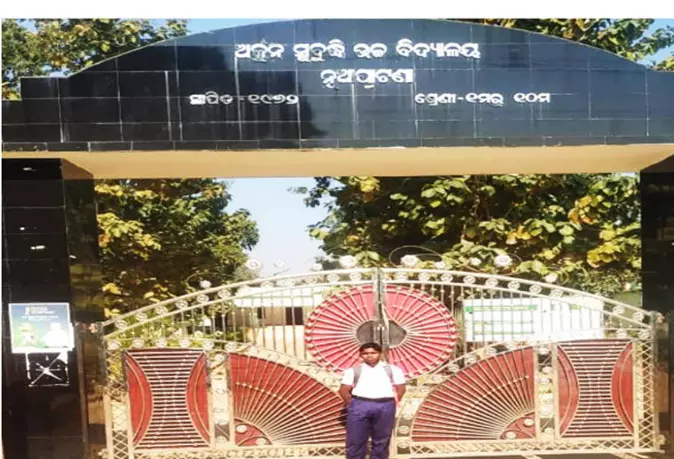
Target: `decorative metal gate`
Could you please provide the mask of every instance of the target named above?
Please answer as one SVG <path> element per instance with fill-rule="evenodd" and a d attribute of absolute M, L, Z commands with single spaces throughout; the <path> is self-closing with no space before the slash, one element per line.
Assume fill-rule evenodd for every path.
<path fill-rule="evenodd" d="M 337 392 L 342 371 L 358 361 L 358 346 L 362 341 L 377 340 L 386 346 L 388 360 L 402 367 L 409 379 L 408 390 L 399 408 L 391 450 L 396 457 L 528 455 L 565 452 L 602 453 L 652 452 L 659 449 L 654 389 L 655 337 L 663 316 L 601 297 L 553 285 L 501 276 L 452 271 L 395 268 L 338 270 L 269 278 L 207 289 L 140 309 L 98 325 L 106 365 L 105 398 L 107 433 L 107 454 L 110 459 L 345 456 L 343 406 Z"/>

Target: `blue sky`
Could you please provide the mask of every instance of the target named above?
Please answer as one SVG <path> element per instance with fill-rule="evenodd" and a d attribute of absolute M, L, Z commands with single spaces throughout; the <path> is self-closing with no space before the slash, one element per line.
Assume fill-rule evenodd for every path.
<path fill-rule="evenodd" d="M 310 238 L 307 231 L 307 226 L 322 219 L 326 214 L 322 208 L 310 209 L 305 207 L 301 196 L 290 193 L 287 188 L 303 186 L 312 187 L 313 178 L 299 177 L 288 178 L 228 179 L 233 197 L 232 209 L 241 208 L 248 209 L 258 224 L 261 238 L 259 243 L 250 255 L 264 263 L 263 275 L 271 275 L 278 271 L 273 265 L 279 260 L 285 262 L 289 272 L 300 272 L 307 271 L 313 263 L 314 257 L 321 254 L 318 242 Z M 190 33 L 196 33 L 228 27 L 273 21 L 276 19 L 190 19 L 189 24 Z M 674 20 L 658 19 L 652 27 L 661 27 L 665 25 L 674 25 Z M 662 51 L 655 58 L 663 56 L 669 51 Z"/>
<path fill-rule="evenodd" d="M 232 209 L 247 208 L 257 222 L 261 237 L 259 242 L 250 255 L 263 263 L 263 275 L 270 275 L 280 271 L 273 266 L 276 261 L 284 261 L 289 272 L 301 272 L 308 271 L 314 261 L 315 256 L 320 255 L 319 242 L 311 239 L 308 234 L 307 226 L 322 219 L 327 214 L 321 209 L 310 209 L 305 207 L 301 196 L 286 191 L 291 187 L 312 186 L 313 178 L 300 177 L 296 178 L 265 178 L 227 179 L 233 196 Z M 189 31 L 195 33 L 241 25 L 273 21 L 273 19 L 194 19 L 189 21 Z"/>

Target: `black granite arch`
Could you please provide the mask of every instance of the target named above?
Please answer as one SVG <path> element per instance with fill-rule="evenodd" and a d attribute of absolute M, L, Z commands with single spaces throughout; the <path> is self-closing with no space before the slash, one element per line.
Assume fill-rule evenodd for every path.
<path fill-rule="evenodd" d="M 557 38 L 511 29 L 450 21 L 428 20 L 326 20 L 281 21 L 217 30 L 158 43 L 110 59 L 66 78 L 24 78 L 21 82 L 21 101 L 3 101 L 3 150 L 14 151 L 221 150 L 380 147 L 488 146 L 536 146 L 674 143 L 674 73 L 657 72 L 607 52 Z M 323 51 L 323 58 L 304 63 L 293 47 L 303 44 Z M 324 47 L 336 38 L 344 43 L 344 58 L 333 56 Z M 258 60 L 246 56 L 246 44 L 262 49 Z M 387 46 L 381 57 L 371 45 L 378 43 Z M 417 48 L 406 51 L 401 39 L 409 39 Z M 193 104 L 198 95 L 203 103 Z"/>

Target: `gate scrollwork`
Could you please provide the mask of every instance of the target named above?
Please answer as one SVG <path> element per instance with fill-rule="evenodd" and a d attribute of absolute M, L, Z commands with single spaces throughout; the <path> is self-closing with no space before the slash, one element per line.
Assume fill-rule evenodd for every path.
<path fill-rule="evenodd" d="M 343 406 L 337 394 L 341 372 L 356 362 L 359 343 L 371 340 L 383 342 L 388 360 L 402 367 L 411 382 L 398 410 L 392 452 L 397 457 L 441 457 L 471 455 L 552 454 L 589 451 L 655 451 L 659 448 L 654 383 L 655 337 L 663 317 L 623 303 L 552 284 L 471 272 L 398 268 L 374 269 L 355 268 L 269 278 L 210 288 L 142 308 L 98 325 L 106 365 L 105 398 L 108 458 L 112 459 L 171 458 L 245 457 L 344 457 Z"/>

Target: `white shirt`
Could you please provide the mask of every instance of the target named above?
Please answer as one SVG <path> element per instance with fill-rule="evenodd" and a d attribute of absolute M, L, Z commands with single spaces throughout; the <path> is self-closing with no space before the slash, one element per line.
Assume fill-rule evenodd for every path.
<path fill-rule="evenodd" d="M 381 361 L 373 367 L 361 362 L 361 371 L 357 386 L 352 389 L 352 395 L 365 398 L 390 398 L 395 396 L 391 381 Z M 399 367 L 389 364 L 392 370 L 393 382 L 396 385 L 402 385 L 406 382 L 403 371 Z M 352 367 L 345 371 L 341 383 L 352 387 L 354 379 L 354 372 Z"/>

